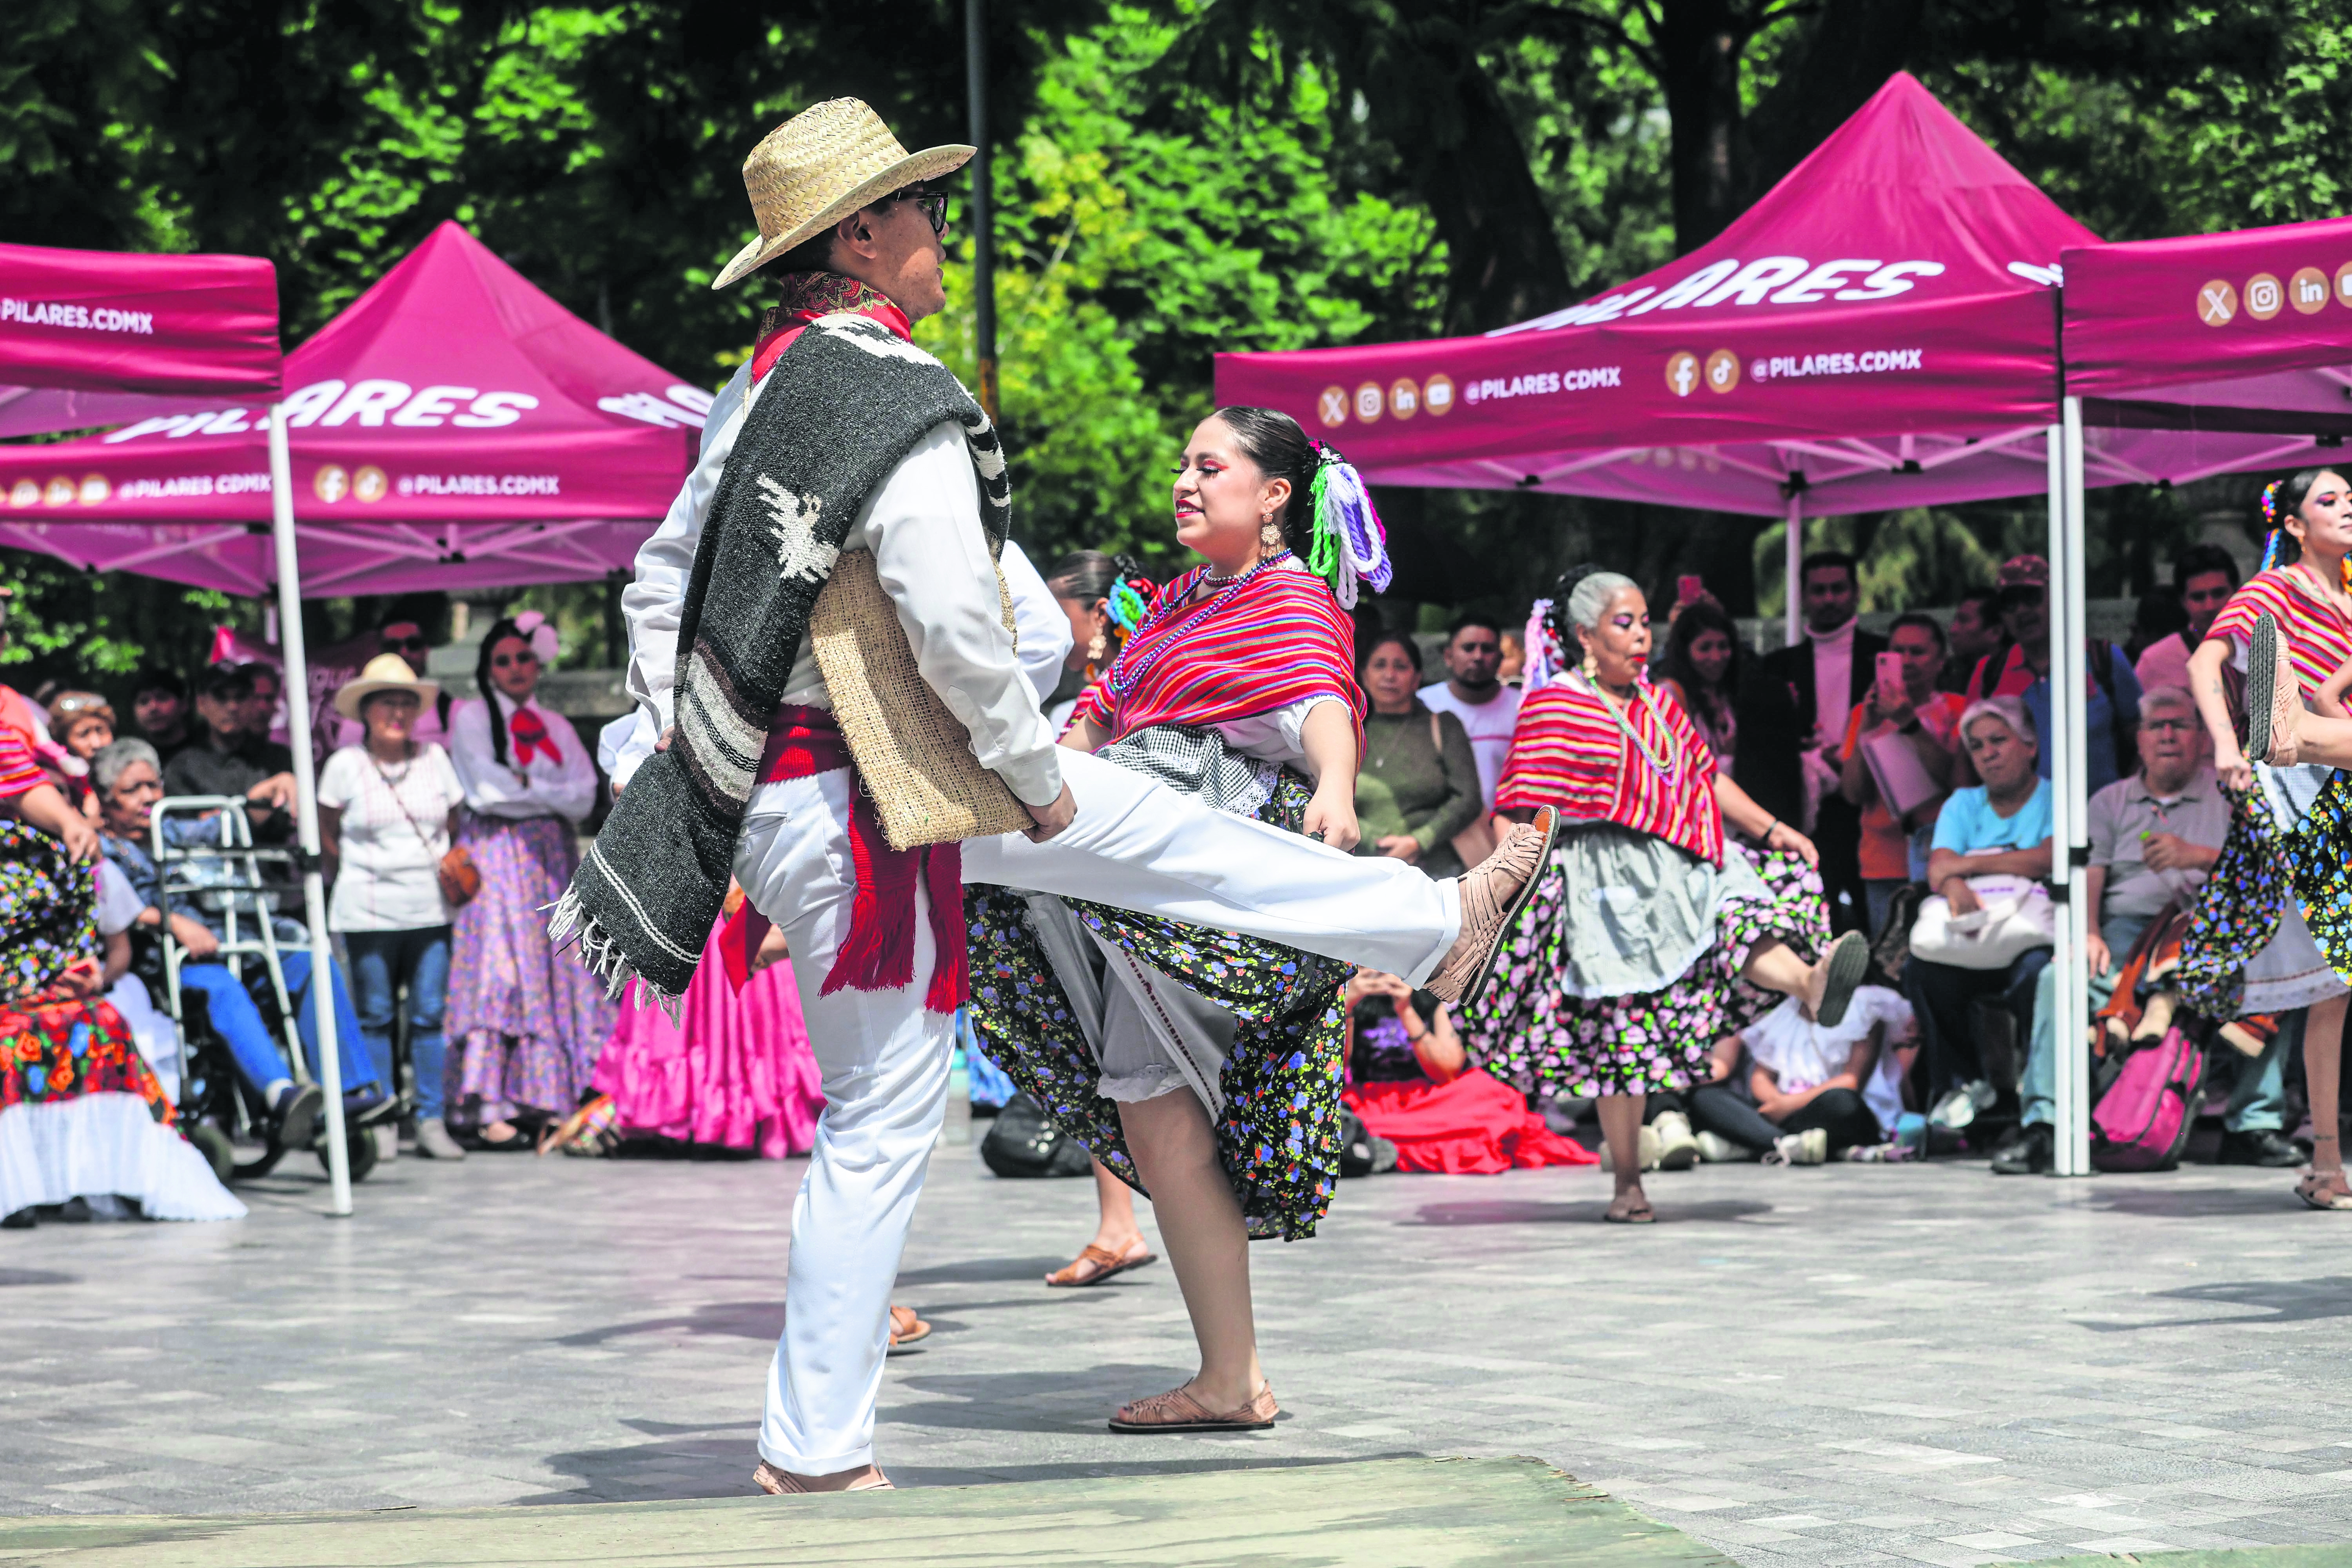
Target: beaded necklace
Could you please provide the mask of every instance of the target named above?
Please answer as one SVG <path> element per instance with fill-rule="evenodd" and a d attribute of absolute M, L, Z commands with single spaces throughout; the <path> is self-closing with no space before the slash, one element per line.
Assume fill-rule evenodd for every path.
<path fill-rule="evenodd" d="M 1176 642 L 1175 626 L 1168 628 L 1171 635 L 1154 640 L 1147 637 L 1173 614 L 1202 579 L 1194 579 L 1181 593 L 1163 593 L 1114 660 L 1106 679 L 1113 699 L 1113 710 Z M 1291 552 L 1286 549 L 1265 557 L 1245 572 L 1225 581 L 1207 600 L 1192 607 L 1195 613 L 1187 619 L 1201 619 L 1259 574 L 1287 558 Z M 1150 641 L 1151 645 L 1129 668 L 1129 661 L 1139 644 Z"/>
<path fill-rule="evenodd" d="M 1603 691 L 1596 679 L 1580 668 L 1573 672 L 1601 701 L 1627 740 L 1631 742 L 1654 773 L 1663 780 L 1672 784 L 1680 772 L 1680 755 L 1662 761 L 1650 748 L 1630 723 L 1622 709 Z M 1632 700 L 1641 701 L 1644 710 L 1655 721 L 1656 715 L 1653 700 L 1643 682 L 1636 680 Z"/>

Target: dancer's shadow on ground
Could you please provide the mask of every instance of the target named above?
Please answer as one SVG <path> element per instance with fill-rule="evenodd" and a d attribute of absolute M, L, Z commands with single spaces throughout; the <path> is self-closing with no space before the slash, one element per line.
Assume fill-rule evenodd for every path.
<path fill-rule="evenodd" d="M 1602 1222 L 1609 1205 L 1608 1199 L 1570 1203 L 1551 1203 L 1510 1199 L 1495 1199 L 1425 1205 L 1412 1217 L 1398 1221 L 1399 1225 L 1440 1227 L 1514 1225 L 1585 1224 Z M 1774 1205 L 1762 1201 L 1725 1199 L 1684 1203 L 1652 1195 L 1651 1201 L 1660 1225 L 1729 1223 L 1772 1213 Z"/>
<path fill-rule="evenodd" d="M 2121 1187 L 2111 1190 L 2095 1190 L 2089 1194 L 2090 1207 L 2113 1213 L 2164 1218 L 2235 1218 L 2244 1216 L 2269 1216 L 2299 1222 L 2301 1206 L 2287 1188 L 2198 1187 L 2166 1184 Z"/>
<path fill-rule="evenodd" d="M 2076 1320 L 2077 1326 L 2105 1333 L 2211 1326 L 2263 1326 L 2328 1321 L 2352 1317 L 2352 1278 L 2330 1277 L 2322 1279 L 2283 1281 L 2215 1282 L 2150 1293 L 2150 1300 L 2265 1310 L 2267 1316 L 2241 1311 L 2226 1315 L 2125 1323 Z"/>
<path fill-rule="evenodd" d="M 1181 1382 L 1183 1373 L 1173 1366 L 1109 1363 L 1057 1372 L 927 1373 L 902 1359 L 893 1366 L 897 1397 L 887 1398 L 880 1415 L 886 1426 L 908 1426 L 945 1431 L 1034 1433 L 1067 1436 L 1102 1433 L 1109 1415 L 1126 1399 Z M 650 1500 L 750 1495 L 757 1419 L 695 1426 L 630 1417 L 622 1423 L 656 1440 L 643 1444 L 554 1453 L 543 1461 L 551 1471 L 579 1479 L 575 1487 L 517 1500 L 525 1504 Z M 1249 1468 L 1305 1462 L 1265 1452 L 1256 1441 L 1242 1441 L 1213 1457 L 1179 1456 L 1173 1446 L 1133 1463 L 1073 1462 L 970 1469 L 940 1467 L 891 1473 L 907 1483 L 938 1485 Z M 1249 1435 L 1271 1443 L 1289 1418 L 1286 1412 L 1274 1433 Z M 1400 1451 L 1364 1458 L 1418 1457 L 1419 1450 Z"/>
<path fill-rule="evenodd" d="M 0 1288 L 69 1285 L 81 1283 L 80 1277 L 51 1270 L 33 1269 L 0 1268 Z"/>

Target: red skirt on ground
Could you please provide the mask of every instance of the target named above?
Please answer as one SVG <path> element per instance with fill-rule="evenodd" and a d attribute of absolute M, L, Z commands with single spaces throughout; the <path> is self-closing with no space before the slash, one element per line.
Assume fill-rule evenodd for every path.
<path fill-rule="evenodd" d="M 1346 1089 L 1342 1100 L 1373 1135 L 1390 1140 L 1399 1147 L 1399 1171 L 1440 1173 L 1494 1173 L 1517 1167 L 1597 1164 L 1599 1156 L 1549 1131 L 1540 1117 L 1527 1110 L 1522 1096 L 1482 1069 L 1473 1068 L 1443 1086 L 1423 1079 L 1358 1082 Z"/>
<path fill-rule="evenodd" d="M 716 929 L 680 1008 L 681 1026 L 672 1025 L 659 1007 L 640 1001 L 633 985 L 597 1063 L 592 1087 L 614 1100 L 617 1131 L 625 1136 L 655 1136 L 716 1147 L 755 1151 L 762 1158 L 782 1159 L 809 1151 L 824 1101 L 790 961 L 777 962 L 734 990 L 719 951 Z"/>

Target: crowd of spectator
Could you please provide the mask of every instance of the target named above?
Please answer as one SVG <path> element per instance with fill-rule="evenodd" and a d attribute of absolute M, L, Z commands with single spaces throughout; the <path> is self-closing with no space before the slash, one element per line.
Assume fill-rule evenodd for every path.
<path fill-rule="evenodd" d="M 173 1086 L 191 1066 L 172 1013 L 216 1041 L 267 1137 L 297 1147 L 313 1141 L 323 1106 L 292 1048 L 318 1059 L 312 985 L 331 988 L 349 1118 L 382 1156 L 525 1146 L 586 1100 L 613 1010 L 547 943 L 536 913 L 569 875 L 574 830 L 595 805 L 600 778 L 577 731 L 535 700 L 553 628 L 525 616 L 499 622 L 482 641 L 478 698 L 459 701 L 426 674 L 427 636 L 415 620 L 388 621 L 365 668 L 335 694 L 318 784 L 335 956 L 314 966 L 287 856 L 254 893 L 167 883 L 156 848 L 291 846 L 295 786 L 280 672 L 269 663 L 215 663 L 192 680 L 152 668 L 129 682 L 128 723 L 105 696 L 68 686 L 0 694 L 0 731 L 24 747 L 60 808 L 16 797 L 8 816 L 53 827 L 72 856 L 102 858 L 129 917 L 127 974 L 113 981 L 159 1073 Z M 1643 1163 L 1906 1158 L 1972 1146 L 2006 1174 L 2051 1167 L 2053 1079 L 2063 1052 L 2104 1048 L 2092 1021 L 2057 1018 L 2045 908 L 2030 895 L 2052 876 L 2048 565 L 2023 554 L 1943 616 L 1914 612 L 1865 630 L 1856 561 L 1827 551 L 1801 563 L 1799 640 L 1759 654 L 1698 579 L 1685 578 L 1651 653 L 1650 682 L 1676 701 L 1717 763 L 1763 810 L 1811 837 L 1835 928 L 1865 934 L 1878 969 L 1837 1027 L 1818 1026 L 1794 999 L 1709 1047 L 1703 1083 L 1650 1098 Z M 2204 727 L 2186 689 L 2189 656 L 2241 581 L 2228 551 L 2196 546 L 2140 605 L 2129 644 L 2086 644 L 2093 1007 L 2103 1007 L 2149 931 L 2192 903 L 2231 827 Z M 1492 848 L 1496 789 L 1517 732 L 1528 649 L 1518 626 L 1474 614 L 1454 621 L 1435 647 L 1402 631 L 1370 636 L 1359 651 L 1367 710 L 1357 795 L 1362 853 L 1391 856 L 1445 877 Z M 1392 975 L 1351 981 L 1350 1109 L 1407 1169 L 1474 1170 L 1591 1158 L 1564 1140 L 1577 1108 L 1525 1101 L 1466 1063 L 1450 1011 Z M 2223 1160 L 2295 1164 L 2288 1066 L 2297 1019 L 2279 1017 L 2219 1062 Z M 1102 582 L 1062 596 L 1076 636 L 1066 685 L 1097 679 L 1123 633 L 1109 616 L 1121 584 L 1149 592 L 1130 563 L 1079 555 Z M 1954 931 L 1996 930 L 2000 962 L 1953 962 Z M 247 957 L 265 921 L 279 951 L 275 979 Z M 209 801 L 154 822 L 164 797 Z"/>

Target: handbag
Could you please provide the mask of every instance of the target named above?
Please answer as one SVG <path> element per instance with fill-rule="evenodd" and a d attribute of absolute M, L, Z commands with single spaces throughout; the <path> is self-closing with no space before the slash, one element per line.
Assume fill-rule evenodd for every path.
<path fill-rule="evenodd" d="M 478 895 L 483 877 L 464 846 L 453 844 L 436 863 L 436 877 L 443 900 L 454 911 Z M 374 770 L 396 805 L 429 854 L 433 839 L 425 831 L 378 763 Z"/>
<path fill-rule="evenodd" d="M 982 767 L 971 752 L 970 733 L 921 677 L 895 605 L 882 585 L 870 551 L 843 552 L 811 612 L 808 635 L 866 794 L 873 800 L 888 842 L 897 850 L 1028 829 L 1034 820 L 997 774 Z M 1000 601 L 1008 631 L 1013 620 L 1000 575 Z"/>
<path fill-rule="evenodd" d="M 1953 915 L 1948 899 L 1937 894 L 1923 900 L 1910 935 L 1910 956 L 1958 968 L 1998 971 L 2032 948 L 2054 946 L 2056 932 L 2055 909 L 2044 886 L 2028 877 L 1987 875 L 1966 879 L 1982 907 L 1964 915 Z"/>

